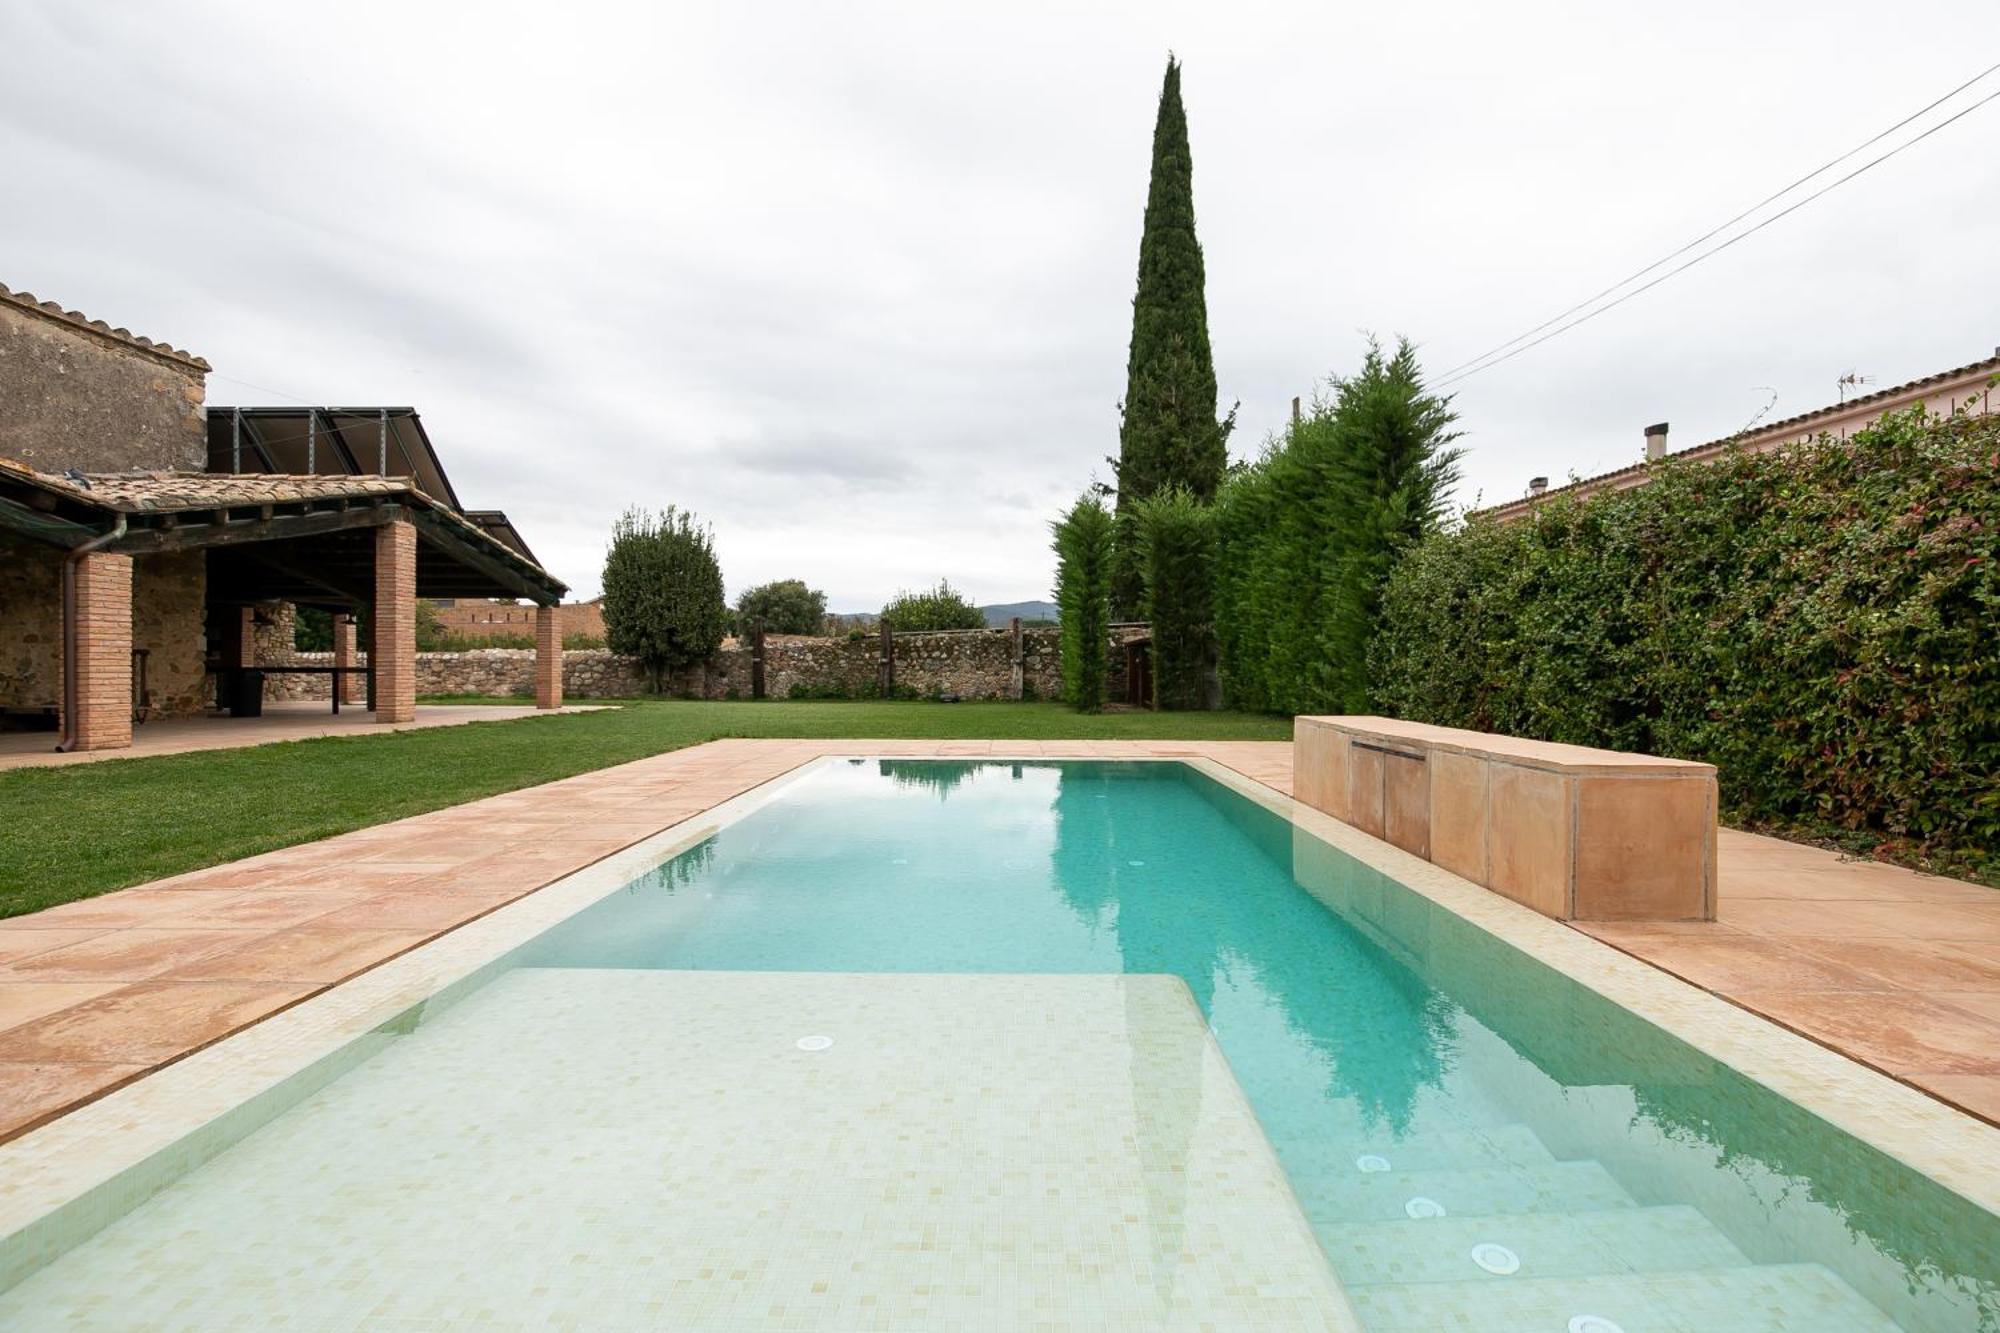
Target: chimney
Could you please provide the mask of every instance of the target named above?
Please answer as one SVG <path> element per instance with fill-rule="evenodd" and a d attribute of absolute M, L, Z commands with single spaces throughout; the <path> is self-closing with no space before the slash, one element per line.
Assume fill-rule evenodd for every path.
<path fill-rule="evenodd" d="M 1294 396 L 1291 401 L 1291 420 L 1295 425 L 1301 420 L 1301 398 L 1298 396 Z"/>
<path fill-rule="evenodd" d="M 1668 423 L 1663 422 L 1647 427 L 1645 431 L 1645 461 L 1650 462 L 1658 461 L 1665 456 L 1669 429 Z"/>
<path fill-rule="evenodd" d="M 1545 476 L 1537 476 L 1530 479 L 1528 489 L 1531 497 L 1538 497 L 1544 494 L 1547 489 L 1549 479 Z"/>

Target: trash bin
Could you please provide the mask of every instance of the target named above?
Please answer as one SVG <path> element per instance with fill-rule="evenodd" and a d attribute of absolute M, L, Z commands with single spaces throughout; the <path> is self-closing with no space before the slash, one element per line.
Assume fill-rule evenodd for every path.
<path fill-rule="evenodd" d="M 264 675 L 263 671 L 253 668 L 243 668 L 235 671 L 232 677 L 229 709 L 233 717 L 260 717 L 262 710 Z"/>

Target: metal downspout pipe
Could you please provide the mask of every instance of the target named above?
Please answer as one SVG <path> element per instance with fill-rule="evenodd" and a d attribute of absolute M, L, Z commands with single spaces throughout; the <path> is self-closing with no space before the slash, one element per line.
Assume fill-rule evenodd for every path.
<path fill-rule="evenodd" d="M 127 516 L 118 514 L 112 529 L 73 548 L 64 558 L 62 569 L 63 659 L 63 681 L 62 733 L 55 751 L 62 753 L 73 752 L 77 743 L 77 719 L 79 706 L 78 639 L 76 596 L 76 571 L 83 558 L 122 538 L 127 530 Z"/>

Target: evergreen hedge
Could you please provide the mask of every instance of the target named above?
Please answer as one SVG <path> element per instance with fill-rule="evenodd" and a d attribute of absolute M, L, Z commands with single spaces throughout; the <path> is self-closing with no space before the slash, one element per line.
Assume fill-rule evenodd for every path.
<path fill-rule="evenodd" d="M 1217 497 L 1217 624 L 1224 696 L 1230 707 L 1288 713 L 1365 711 L 1368 692 L 1366 645 L 1374 629 L 1380 590 L 1397 553 L 1444 521 L 1446 496 L 1457 475 L 1459 453 L 1450 402 L 1426 389 L 1414 349 L 1406 339 L 1389 352 L 1371 339 L 1359 373 L 1330 381 L 1330 391 L 1253 465 L 1233 472 Z"/>
<path fill-rule="evenodd" d="M 1849 439 L 1701 464 L 1663 462 L 1647 486 L 1579 501 L 1557 497 L 1514 524 L 1476 523 L 1415 545 L 1388 578 L 1369 658 L 1377 708 L 1396 716 L 1487 731 L 1709 761 L 1717 765 L 1726 819 L 1799 832 L 1993 880 L 2000 863 L 2000 575 L 1994 566 L 2000 513 L 2000 416 L 1927 418 L 1919 411 L 1889 418 Z"/>
<path fill-rule="evenodd" d="M 1094 713 L 1102 710 L 1106 685 L 1112 572 L 1113 518 L 1096 496 L 1084 495 L 1052 528 L 1058 564 L 1055 597 L 1059 613 L 1059 647 L 1064 700 L 1080 711 Z"/>
<path fill-rule="evenodd" d="M 1168 710 L 1193 710 L 1209 707 L 1209 670 L 1215 658 L 1214 612 L 1215 528 L 1211 508 L 1186 489 L 1174 485 L 1138 503 L 1134 509 L 1144 572 L 1144 609 L 1151 626 L 1154 706 Z"/>

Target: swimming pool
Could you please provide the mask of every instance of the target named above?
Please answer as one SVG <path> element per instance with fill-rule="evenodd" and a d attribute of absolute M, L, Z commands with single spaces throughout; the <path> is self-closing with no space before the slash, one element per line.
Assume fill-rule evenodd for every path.
<path fill-rule="evenodd" d="M 883 1116 L 900 1066 L 891 1054 L 1008 1043 L 1025 1072 L 1043 1057 L 1062 1073 L 1038 1091 L 1084 1088 L 1116 1059 L 1137 1109 L 1083 1102 L 1044 1137 L 1050 1161 L 1095 1122 L 1131 1125 L 1079 1160 L 1133 1153 L 1133 1214 L 1174 1217 L 1182 1230 L 1148 1230 L 1154 1264 L 1171 1269 L 1198 1226 L 1255 1227 L 1225 1207 L 1264 1188 L 1255 1153 L 1229 1137 L 1235 1084 L 1363 1326 L 1379 1329 L 1989 1329 L 2000 1325 L 2000 1219 L 1194 767 L 1174 762 L 970 762 L 860 759 L 821 763 L 765 805 L 539 932 L 445 1007 L 413 1012 L 272 1118 L 0 1295 L 0 1325 L 118 1325 L 119 1312 L 257 1318 L 258 1301 L 282 1296 L 302 1327 L 350 1327 L 392 1318 L 489 1327 L 533 1309 L 547 1274 L 495 1310 L 474 1291 L 553 1243 L 536 1210 L 586 1210 L 562 1225 L 591 1291 L 648 1266 L 663 1217 L 592 1209 L 653 1140 L 700 1110 L 686 1087 L 616 1078 L 624 1053 L 695 1029 L 731 1060 L 733 1031 L 788 1030 L 882 1047 Z M 788 1114 L 766 1095 L 733 1099 L 712 1151 L 754 1158 Z M 1010 1091 L 940 1089 L 897 1130 L 982 1115 Z M 746 1176 L 741 1189 L 707 1201 L 715 1230 L 751 1226 L 783 1192 Z M 669 1290 L 653 1303 L 565 1305 L 587 1325 L 692 1319 Z M 850 1015 L 890 993 L 906 996 L 895 1045 Z M 1184 985 L 1221 1056 L 1177 1024 L 1161 975 Z M 768 1063 L 745 1060 L 703 1097 L 755 1087 Z M 1237 1173 L 1211 1197 L 1193 1164 L 1226 1159 Z M 830 1157 L 781 1184 L 796 1193 L 841 1162 Z M 394 1303 L 414 1283 L 435 1299 Z M 954 1188 L 981 1189 L 975 1163 Z M 470 1169 L 500 1159 L 505 1179 Z"/>

